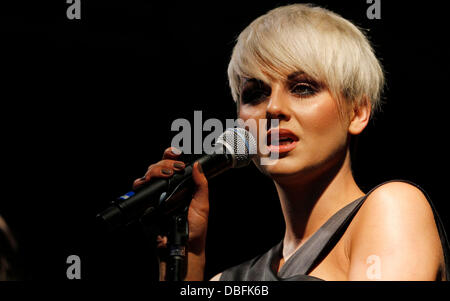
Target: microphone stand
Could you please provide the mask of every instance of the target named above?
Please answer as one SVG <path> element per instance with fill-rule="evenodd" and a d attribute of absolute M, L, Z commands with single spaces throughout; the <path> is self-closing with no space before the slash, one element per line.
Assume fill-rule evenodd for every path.
<path fill-rule="evenodd" d="M 183 201 L 184 205 L 170 213 L 168 224 L 167 243 L 168 253 L 166 267 L 166 274 L 165 281 L 183 281 L 187 273 L 187 245 L 189 233 L 188 222 L 187 216 L 190 203 L 190 198 Z M 183 154 L 177 159 L 186 162 L 189 164 L 195 161 L 199 156 Z M 170 194 L 164 193 L 161 195 L 161 199 L 165 199 L 166 202 L 177 197 L 177 191 L 180 186 L 175 188 Z M 192 191 L 187 195 L 192 195 Z"/>
<path fill-rule="evenodd" d="M 168 248 L 168 257 L 166 269 L 166 281 L 183 281 L 187 273 L 187 262 L 186 258 L 187 254 L 187 244 L 189 231 L 188 226 L 187 214 L 189 206 L 187 206 L 180 212 L 171 216 L 169 222 L 169 229 L 167 246 Z"/>
<path fill-rule="evenodd" d="M 189 207 L 189 203 L 184 203 L 185 205 L 167 214 L 161 214 L 161 212 L 153 211 L 151 207 L 140 219 L 140 222 L 148 236 L 152 244 L 154 245 L 156 236 L 160 234 L 167 236 L 167 248 L 158 256 L 165 259 L 166 263 L 165 281 L 183 281 L 187 273 L 187 262 L 186 258 L 187 254 L 187 245 L 189 233 L 188 222 L 187 216 Z M 167 194 L 163 192 L 161 199 L 165 198 Z M 158 255 L 158 249 L 156 253 Z"/>

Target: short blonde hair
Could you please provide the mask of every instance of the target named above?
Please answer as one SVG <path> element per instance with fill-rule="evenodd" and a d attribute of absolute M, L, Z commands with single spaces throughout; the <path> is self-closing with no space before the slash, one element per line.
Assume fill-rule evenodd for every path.
<path fill-rule="evenodd" d="M 379 108 L 381 94 L 384 84 L 384 76 L 382 68 L 365 34 L 349 21 L 326 9 L 308 4 L 294 4 L 274 9 L 253 21 L 238 37 L 228 68 L 228 78 L 233 98 L 238 104 L 241 93 L 241 80 L 245 78 L 256 78 L 268 83 L 273 79 L 284 80 L 290 74 L 301 71 L 305 73 L 314 80 L 325 85 L 341 105 L 345 100 L 347 103 L 360 105 L 370 101 L 373 111 Z"/>

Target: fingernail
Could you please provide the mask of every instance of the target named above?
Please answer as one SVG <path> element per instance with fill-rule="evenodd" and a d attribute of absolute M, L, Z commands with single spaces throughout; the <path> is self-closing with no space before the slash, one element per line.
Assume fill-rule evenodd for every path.
<path fill-rule="evenodd" d="M 174 168 L 180 169 L 184 168 L 184 164 L 183 163 L 179 163 L 177 162 L 173 164 Z"/>
<path fill-rule="evenodd" d="M 180 155 L 182 152 L 179 150 L 175 148 L 173 148 L 172 147 L 171 152 L 176 155 Z"/>
<path fill-rule="evenodd" d="M 141 181 L 145 181 L 146 180 L 146 176 L 144 176 L 140 178 Z"/>
<path fill-rule="evenodd" d="M 201 172 L 199 173 L 203 173 L 202 165 L 200 163 L 196 163 L 198 164 L 198 170 Z"/>
<path fill-rule="evenodd" d="M 164 174 L 168 175 L 172 174 L 172 170 L 168 169 L 163 169 L 160 171 Z"/>

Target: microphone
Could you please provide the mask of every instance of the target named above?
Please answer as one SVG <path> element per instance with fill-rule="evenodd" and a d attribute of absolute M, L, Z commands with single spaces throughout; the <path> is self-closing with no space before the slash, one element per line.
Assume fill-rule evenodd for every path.
<path fill-rule="evenodd" d="M 184 170 L 176 173 L 170 178 L 163 179 L 159 178 L 154 179 L 138 188 L 123 195 L 116 200 L 112 202 L 111 206 L 106 209 L 97 215 L 97 219 L 110 230 L 114 230 L 135 220 L 145 215 L 147 217 L 157 213 L 168 214 L 180 208 L 187 206 L 191 200 L 193 190 L 195 186 L 192 176 L 192 170 L 195 162 L 186 166 Z M 242 128 L 229 128 L 216 139 L 214 151 L 208 155 L 204 155 L 197 160 L 201 165 L 203 172 L 208 180 L 218 175 L 231 168 L 240 168 L 248 165 L 256 154 L 257 145 L 254 137 L 246 130 Z"/>

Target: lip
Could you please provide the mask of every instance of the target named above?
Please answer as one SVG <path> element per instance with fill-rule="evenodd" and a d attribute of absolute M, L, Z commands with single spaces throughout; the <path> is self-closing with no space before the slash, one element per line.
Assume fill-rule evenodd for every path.
<path fill-rule="evenodd" d="M 282 128 L 278 129 L 270 129 L 267 133 L 267 145 L 270 151 L 270 152 L 285 153 L 289 152 L 295 148 L 299 140 L 299 138 L 291 131 L 287 129 L 283 129 Z M 287 138 L 291 139 L 292 141 L 291 142 L 287 144 L 277 145 L 272 145 L 271 143 L 272 139 L 272 135 L 275 135 L 278 134 L 280 140 Z"/>

